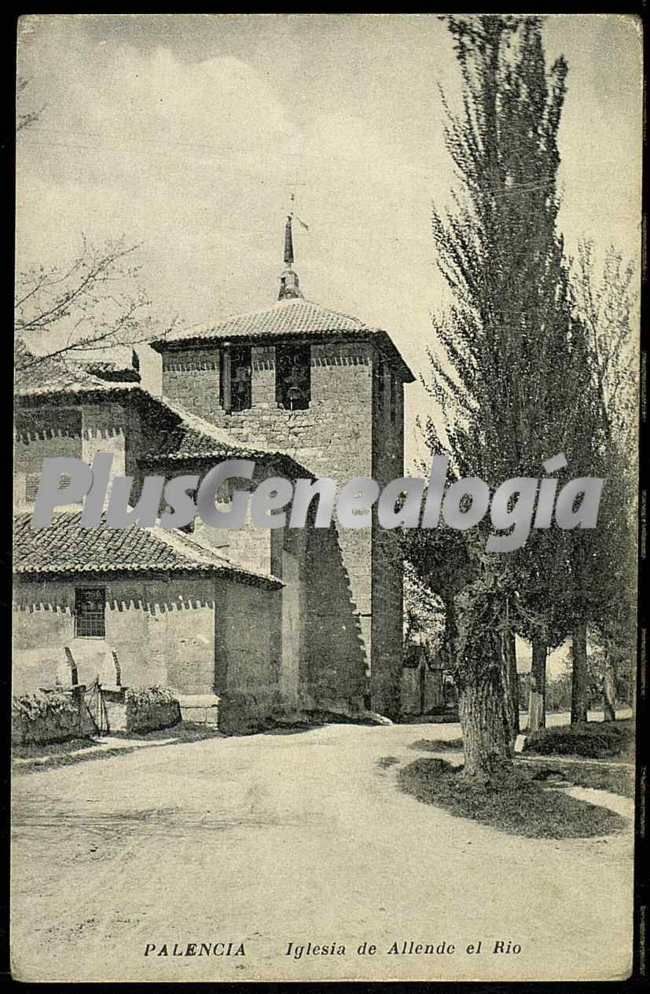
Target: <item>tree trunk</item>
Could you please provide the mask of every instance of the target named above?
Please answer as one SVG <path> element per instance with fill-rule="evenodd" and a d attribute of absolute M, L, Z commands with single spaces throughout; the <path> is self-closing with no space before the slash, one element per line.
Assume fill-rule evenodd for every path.
<path fill-rule="evenodd" d="M 511 767 L 512 751 L 510 739 L 504 718 L 503 699 L 487 679 L 478 683 L 464 686 L 460 696 L 460 718 L 463 736 L 464 752 L 464 778 L 486 782 L 509 771 Z"/>
<path fill-rule="evenodd" d="M 545 642 L 538 638 L 534 638 L 532 644 L 532 659 L 530 681 L 528 731 L 533 732 L 545 727 L 546 681 L 546 663 L 548 648 Z"/>
<path fill-rule="evenodd" d="M 453 666 L 454 677 L 458 694 L 459 715 L 463 739 L 464 756 L 463 779 L 483 783 L 505 779 L 512 771 L 513 744 L 509 711 L 510 703 L 502 636 L 494 631 L 486 632 L 482 639 L 469 645 L 461 641 L 459 634 L 459 620 L 462 615 L 453 596 L 445 600 L 446 614 L 446 644 Z"/>
<path fill-rule="evenodd" d="M 616 667 L 610 658 L 606 655 L 604 666 L 603 685 L 603 709 L 605 721 L 615 721 L 616 717 L 615 709 L 616 705 Z"/>
<path fill-rule="evenodd" d="M 520 732 L 520 726 L 519 713 L 520 709 L 519 692 L 519 679 L 517 670 L 516 647 L 516 642 L 515 635 L 511 630 L 505 634 L 505 645 L 504 645 L 507 669 L 508 681 L 511 703 L 512 730 L 514 739 Z"/>
<path fill-rule="evenodd" d="M 493 653 L 492 658 L 486 658 L 484 645 L 476 650 L 483 658 L 480 663 L 463 674 L 459 700 L 459 711 L 464 747 L 464 778 L 484 782 L 502 777 L 511 771 L 512 763 L 512 744 L 508 694 L 504 664 L 499 645 L 494 644 L 489 647 Z"/>
<path fill-rule="evenodd" d="M 588 671 L 587 666 L 587 630 L 586 623 L 581 621 L 575 625 L 572 637 L 572 655 L 573 659 L 572 678 L 571 724 L 587 722 Z"/>

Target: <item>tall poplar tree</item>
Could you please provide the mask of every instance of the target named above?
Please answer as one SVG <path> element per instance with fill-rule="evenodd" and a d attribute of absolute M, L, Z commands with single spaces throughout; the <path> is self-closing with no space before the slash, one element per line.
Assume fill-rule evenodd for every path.
<path fill-rule="evenodd" d="M 588 627 L 604 649 L 602 687 L 605 718 L 615 719 L 617 665 L 633 670 L 636 632 L 637 506 L 638 468 L 637 444 L 639 360 L 633 337 L 633 304 L 637 290 L 634 267 L 612 246 L 606 252 L 601 275 L 596 270 L 592 244 L 582 243 L 572 273 L 577 312 L 585 331 L 590 362 L 593 398 L 589 435 L 583 439 L 594 474 L 605 478 L 598 528 L 593 536 L 571 535 L 571 559 L 575 580 L 571 606 L 575 619 L 573 630 L 573 676 L 571 722 L 586 721 L 588 702 L 587 635 Z"/>
<path fill-rule="evenodd" d="M 426 423 L 425 437 L 432 455 L 447 449 L 458 476 L 477 476 L 494 486 L 509 478 L 544 476 L 542 462 L 563 451 L 570 462 L 587 404 L 592 404 L 582 325 L 574 319 L 561 238 L 557 230 L 558 199 L 556 185 L 559 158 L 557 135 L 565 92 L 567 66 L 562 57 L 547 69 L 539 18 L 483 15 L 445 18 L 453 40 L 463 85 L 461 113 L 453 113 L 447 104 L 446 142 L 459 181 L 452 210 L 433 209 L 433 230 L 438 266 L 454 298 L 449 310 L 433 323 L 439 347 L 430 351 L 431 371 L 428 387 L 447 417 L 443 432 L 433 418 Z M 440 588 L 448 610 L 448 640 L 459 690 L 466 777 L 494 778 L 509 765 L 513 731 L 511 667 L 508 662 L 513 630 L 528 636 L 545 660 L 547 647 L 565 638 L 570 622 L 560 608 L 562 584 L 570 579 L 567 557 L 552 531 L 533 531 L 525 547 L 511 554 L 485 553 L 486 523 L 452 539 L 448 530 L 415 533 L 407 538 L 410 556 L 421 576 Z"/>

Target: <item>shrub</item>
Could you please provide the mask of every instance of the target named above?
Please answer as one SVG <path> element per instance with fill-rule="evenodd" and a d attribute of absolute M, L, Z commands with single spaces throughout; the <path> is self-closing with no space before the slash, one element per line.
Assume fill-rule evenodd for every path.
<path fill-rule="evenodd" d="M 179 702 L 170 690 L 157 686 L 150 687 L 130 687 L 125 692 L 126 730 L 136 732 L 168 727 L 177 723 L 181 718 Z"/>
<path fill-rule="evenodd" d="M 77 713 L 77 707 L 71 695 L 56 691 L 48 692 L 43 691 L 39 693 L 21 695 L 12 697 L 12 717 L 25 721 L 31 721 L 65 713 L 73 715 Z"/>
<path fill-rule="evenodd" d="M 543 729 L 533 733 L 526 739 L 525 751 L 541 755 L 574 755 L 591 758 L 605 758 L 618 756 L 627 751 L 633 744 L 634 730 L 631 722 L 592 722 L 566 726 L 560 726 Z"/>
<path fill-rule="evenodd" d="M 150 687 L 131 687 L 126 689 L 125 696 L 127 711 L 134 714 L 140 711 L 150 709 L 162 704 L 172 704 L 176 702 L 176 697 L 169 689 L 158 686 Z"/>
<path fill-rule="evenodd" d="M 12 700 L 12 737 L 15 744 L 33 744 L 60 741 L 78 736 L 80 731 L 80 717 L 78 704 L 71 694 L 56 691 L 15 696 Z"/>

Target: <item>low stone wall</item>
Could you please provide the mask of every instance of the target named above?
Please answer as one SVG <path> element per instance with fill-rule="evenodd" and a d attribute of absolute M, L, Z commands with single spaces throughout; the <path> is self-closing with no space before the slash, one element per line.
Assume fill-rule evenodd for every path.
<path fill-rule="evenodd" d="M 12 704 L 12 740 L 15 745 L 34 745 L 65 741 L 88 734 L 90 724 L 84 720 L 85 710 L 83 703 L 83 686 L 69 691 L 45 691 L 14 698 Z"/>
<path fill-rule="evenodd" d="M 212 694 L 204 694 L 202 695 L 178 695 L 182 720 L 187 723 L 214 726 L 219 726 L 219 710 L 220 698 Z"/>
<path fill-rule="evenodd" d="M 171 727 L 181 721 L 181 711 L 179 702 L 170 691 L 159 687 L 149 688 L 102 688 L 102 694 L 106 712 L 109 732 L 140 733 Z"/>
<path fill-rule="evenodd" d="M 179 723 L 181 718 L 179 702 L 157 703 L 146 711 L 130 715 L 127 706 L 127 732 L 139 733 L 171 727 Z"/>

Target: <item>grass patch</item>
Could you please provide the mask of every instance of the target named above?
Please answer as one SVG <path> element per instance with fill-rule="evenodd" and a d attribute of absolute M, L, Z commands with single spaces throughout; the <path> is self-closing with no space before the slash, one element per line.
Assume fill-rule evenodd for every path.
<path fill-rule="evenodd" d="M 596 759 L 619 758 L 624 761 L 634 762 L 634 723 L 630 719 L 613 722 L 590 722 L 573 725 L 551 727 L 532 733 L 526 740 L 524 752 L 542 755 L 571 755 Z"/>
<path fill-rule="evenodd" d="M 81 749 L 90 748 L 96 744 L 96 740 L 85 738 L 75 738 L 66 741 L 43 744 L 34 744 L 12 745 L 12 755 L 14 758 L 27 759 L 32 759 L 48 756 L 59 757 Z"/>
<path fill-rule="evenodd" d="M 457 724 L 459 721 L 459 715 L 457 709 L 447 709 L 432 713 L 415 715 L 402 715 L 397 719 L 397 723 L 402 724 L 445 724 L 452 723 Z"/>
<path fill-rule="evenodd" d="M 626 820 L 614 812 L 570 797 L 557 790 L 546 789 L 533 779 L 534 770 L 514 769 L 511 777 L 497 787 L 466 783 L 460 774 L 462 769 L 440 759 L 419 758 L 398 772 L 398 782 L 402 790 L 423 802 L 438 806 L 455 816 L 466 818 L 488 825 L 506 833 L 533 838 L 577 838 L 603 836 L 623 830 L 626 826 Z"/>
<path fill-rule="evenodd" d="M 128 748 L 117 748 L 98 750 L 89 749 L 85 751 L 60 753 L 50 757 L 47 763 L 38 762 L 38 757 L 30 757 L 33 761 L 14 766 L 13 775 L 24 775 L 38 773 L 46 773 L 54 769 L 79 763 L 91 762 L 132 753 L 137 747 Z"/>
<path fill-rule="evenodd" d="M 535 772 L 535 779 L 542 779 L 551 776 L 560 777 L 575 786 L 585 787 L 604 790 L 633 799 L 635 795 L 635 780 L 634 769 L 632 765 L 615 767 L 587 761 L 579 762 L 563 763 L 561 759 L 553 760 L 552 764 L 546 764 L 543 759 L 538 760 L 525 759 L 525 765 Z"/>
<path fill-rule="evenodd" d="M 418 751 L 434 752 L 455 751 L 463 751 L 463 739 L 460 737 L 452 739 L 420 739 L 415 741 L 409 745 L 410 749 Z"/>
<path fill-rule="evenodd" d="M 394 765 L 399 764 L 400 760 L 396 757 L 392 756 L 386 756 L 380 758 L 377 762 L 377 766 L 383 769 L 389 768 Z"/>
<path fill-rule="evenodd" d="M 103 744 L 106 740 L 101 737 L 94 739 L 75 739 L 60 743 L 14 747 L 12 757 L 32 761 L 15 765 L 15 772 L 21 773 L 45 772 L 52 769 L 75 764 L 81 762 L 94 761 L 131 754 L 141 748 L 137 743 L 156 742 L 178 744 L 193 742 L 216 737 L 224 737 L 215 726 L 182 722 L 166 728 L 140 733 L 110 732 L 110 737 L 135 743 L 130 746 L 96 749 L 91 748 Z M 46 757 L 48 762 L 39 762 Z"/>
<path fill-rule="evenodd" d="M 115 737 L 146 742 L 170 739 L 180 742 L 190 742 L 217 737 L 224 737 L 224 733 L 220 732 L 215 725 L 182 721 L 174 725 L 139 733 L 131 732 L 111 732 L 110 735 Z"/>

